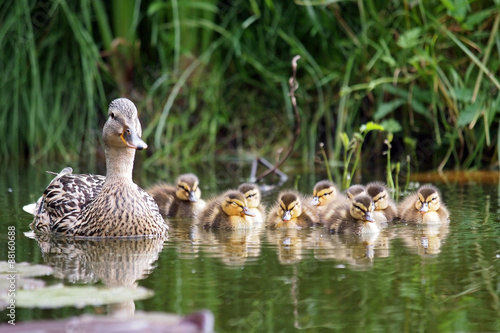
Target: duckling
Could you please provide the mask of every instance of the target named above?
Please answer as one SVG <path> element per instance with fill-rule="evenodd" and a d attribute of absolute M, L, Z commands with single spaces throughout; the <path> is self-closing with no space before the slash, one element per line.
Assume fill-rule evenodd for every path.
<path fill-rule="evenodd" d="M 165 217 L 196 217 L 197 214 L 202 211 L 206 204 L 204 200 L 201 199 L 201 191 L 199 187 L 199 181 L 197 176 L 191 173 L 179 175 L 176 181 L 176 186 L 163 183 L 155 185 L 147 191 L 156 201 L 160 210 L 161 215 Z"/>
<path fill-rule="evenodd" d="M 377 223 L 391 222 L 396 218 L 397 214 L 397 207 L 393 200 L 390 197 L 387 188 L 383 183 L 379 182 L 373 182 L 366 185 L 365 190 L 366 194 L 370 196 L 373 201 L 375 206 L 375 210 L 373 216 Z"/>
<path fill-rule="evenodd" d="M 222 228 L 228 230 L 253 228 L 253 222 L 250 218 L 256 215 L 248 208 L 245 197 L 240 191 L 230 190 L 209 201 L 206 206 L 199 216 L 200 221 L 204 223 L 203 228 Z"/>
<path fill-rule="evenodd" d="M 359 184 L 354 184 L 356 185 L 352 185 L 346 190 L 346 194 L 349 200 L 351 200 L 356 196 L 359 194 L 365 193 L 365 188 L 364 186 Z"/>
<path fill-rule="evenodd" d="M 300 194 L 294 191 L 284 191 L 279 194 L 278 201 L 272 209 L 268 216 L 269 227 L 273 229 L 280 228 L 296 228 L 294 229 L 313 226 L 319 224 L 319 220 L 317 216 L 309 205 Z"/>
<path fill-rule="evenodd" d="M 243 183 L 238 187 L 238 191 L 244 194 L 249 210 L 255 214 L 255 216 L 250 218 L 255 223 L 263 223 L 265 220 L 265 208 L 261 201 L 261 193 L 259 188 L 257 185 L 249 183 Z"/>
<path fill-rule="evenodd" d="M 351 202 L 346 202 L 326 212 L 323 218 L 325 223 L 325 227 L 333 233 L 350 233 L 360 235 L 372 233 L 376 233 L 380 231 L 373 217 L 374 208 L 375 208 L 373 201 L 370 197 L 364 194 L 359 194 L 353 198 Z"/>
<path fill-rule="evenodd" d="M 313 198 L 310 204 L 320 209 L 326 206 L 334 200 L 338 196 L 339 192 L 337 186 L 333 182 L 326 180 L 321 181 L 317 182 L 313 189 Z"/>
<path fill-rule="evenodd" d="M 72 174 L 72 169 L 68 167 L 62 170 L 50 183 L 37 203 L 34 212 L 34 219 L 30 226 L 32 230 L 42 233 L 55 233 L 70 236 L 113 237 L 164 236 L 168 230 L 168 226 L 160 214 L 157 204 L 151 196 L 133 182 L 132 177 L 133 164 L 136 150 L 147 149 L 147 144 L 140 138 L 142 131 L 135 105 L 129 100 L 125 98 L 118 98 L 109 103 L 108 118 L 103 128 L 103 139 L 107 170 L 106 177 L 87 174 Z"/>
<path fill-rule="evenodd" d="M 449 217 L 449 212 L 445 204 L 441 200 L 441 196 L 439 191 L 434 185 L 422 185 L 416 193 L 411 194 L 400 203 L 399 208 L 399 216 L 402 221 L 414 223 L 435 224 L 433 223 L 447 222 Z"/>

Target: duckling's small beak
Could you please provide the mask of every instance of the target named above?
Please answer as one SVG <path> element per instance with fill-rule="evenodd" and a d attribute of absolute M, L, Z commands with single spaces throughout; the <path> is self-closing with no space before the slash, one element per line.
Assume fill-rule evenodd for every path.
<path fill-rule="evenodd" d="M 252 216 L 252 217 L 256 215 L 249 209 L 249 208 L 245 206 L 244 208 L 243 206 L 243 214 L 247 215 L 248 216 Z"/>
<path fill-rule="evenodd" d="M 291 220 L 292 216 L 291 218 L 291 212 L 288 210 L 287 209 L 284 213 L 283 217 L 282 218 L 283 221 L 287 221 Z"/>
<path fill-rule="evenodd" d="M 138 135 L 134 128 L 130 127 L 128 129 L 123 132 L 120 136 L 123 142 L 130 148 L 141 150 L 146 149 L 148 146 Z"/>
<path fill-rule="evenodd" d="M 188 198 L 190 202 L 197 202 L 198 200 L 195 194 L 195 191 L 190 191 L 189 194 Z"/>
<path fill-rule="evenodd" d="M 428 204 L 427 202 L 424 202 L 421 207 L 419 211 L 421 211 L 419 212 L 423 214 L 427 212 L 428 212 L 429 209 Z"/>
<path fill-rule="evenodd" d="M 365 213 L 365 220 L 369 222 L 375 222 L 374 218 L 373 217 L 372 212 L 369 211 Z"/>
<path fill-rule="evenodd" d="M 318 196 L 314 196 L 310 203 L 311 205 L 318 206 L 320 204 L 319 199 L 319 197 Z"/>

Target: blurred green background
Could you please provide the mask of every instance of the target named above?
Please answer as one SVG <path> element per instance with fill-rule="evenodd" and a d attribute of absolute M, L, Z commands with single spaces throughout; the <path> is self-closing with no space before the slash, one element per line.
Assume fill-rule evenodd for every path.
<path fill-rule="evenodd" d="M 54 0 L 0 0 L 0 64 L 1 68 L 0 157 L 37 163 L 50 160 L 72 163 L 79 160 L 91 165 L 100 159 L 100 133 L 109 101 L 120 96 L 131 98 L 138 107 L 144 131 L 143 137 L 150 146 L 144 166 L 153 167 L 182 162 L 198 162 L 212 156 L 245 158 L 263 155 L 272 161 L 292 141 L 294 118 L 289 96 L 288 80 L 292 72 L 290 59 L 299 54 L 297 78 L 300 86 L 296 93 L 301 123 L 293 158 L 306 164 L 321 163 L 319 144 L 323 142 L 329 164 L 344 163 L 349 151 L 354 152 L 364 144 L 359 158 L 384 166 L 387 162 L 382 153 L 391 147 L 390 159 L 408 164 L 412 169 L 494 168 L 498 166 L 500 139 L 497 113 L 500 108 L 499 82 L 500 46 L 500 1 L 449 0 L 433 1 L 238 0 L 234 1 L 199 0 L 195 1 L 86 0 L 78 1 Z M 359 127 L 370 122 L 382 125 L 369 133 Z"/>

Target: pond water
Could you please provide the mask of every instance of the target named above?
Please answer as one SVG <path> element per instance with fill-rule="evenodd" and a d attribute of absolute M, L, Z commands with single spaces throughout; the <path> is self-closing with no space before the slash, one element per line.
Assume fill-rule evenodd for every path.
<path fill-rule="evenodd" d="M 214 314 L 216 332 L 286 332 L 301 330 L 310 332 L 333 331 L 378 331 L 417 332 L 500 331 L 500 203 L 497 175 L 486 184 L 474 178 L 467 181 L 451 178 L 446 182 L 435 180 L 451 213 L 450 224 L 425 227 L 399 224 L 389 225 L 379 236 L 361 238 L 352 236 L 330 235 L 320 228 L 296 231 L 272 231 L 264 229 L 235 232 L 200 231 L 190 220 L 170 221 L 171 231 L 166 241 L 58 241 L 27 238 L 24 233 L 29 231 L 30 216 L 22 210 L 23 205 L 35 201 L 52 177 L 43 170 L 62 170 L 62 165 L 28 167 L 6 166 L 0 178 L 0 261 L 7 261 L 7 231 L 10 226 L 16 227 L 16 261 L 47 265 L 53 268 L 52 274 L 40 278 L 46 285 L 85 286 L 90 285 L 148 289 L 154 293 L 133 301 L 121 301 L 117 304 L 95 306 L 79 304 L 54 308 L 17 307 L 16 321 L 63 318 L 85 314 L 104 314 L 120 311 L 161 311 L 183 315 L 207 308 Z M 248 170 L 232 162 L 229 166 L 211 166 L 209 172 L 202 167 L 195 170 L 200 177 L 204 197 L 238 185 Z M 315 182 L 325 176 L 308 171 L 264 195 L 264 202 L 271 205 L 280 189 L 297 186 L 300 191 L 309 193 Z M 156 174 L 138 176 L 135 180 L 145 188 L 160 179 L 175 179 L 175 174 L 193 170 L 156 170 Z M 2 324 L 8 320 L 5 309 L 1 312 Z"/>

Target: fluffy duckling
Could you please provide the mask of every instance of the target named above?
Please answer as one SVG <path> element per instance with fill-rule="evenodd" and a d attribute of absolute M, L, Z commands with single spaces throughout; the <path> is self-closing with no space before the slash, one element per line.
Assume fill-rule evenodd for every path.
<path fill-rule="evenodd" d="M 397 207 L 393 200 L 390 197 L 387 188 L 383 183 L 379 182 L 373 182 L 366 185 L 365 190 L 366 194 L 370 196 L 373 201 L 375 206 L 375 210 L 373 216 L 377 223 L 392 222 L 397 216 Z"/>
<path fill-rule="evenodd" d="M 373 200 L 368 195 L 360 194 L 353 198 L 351 202 L 344 203 L 326 212 L 324 217 L 325 225 L 332 233 L 350 233 L 360 235 L 372 233 L 376 233 L 380 231 L 373 217 L 374 207 Z"/>
<path fill-rule="evenodd" d="M 199 216 L 204 228 L 222 228 L 227 230 L 244 229 L 253 228 L 253 222 L 249 217 L 254 217 L 254 213 L 248 208 L 245 197 L 240 191 L 230 190 L 209 201 L 206 206 Z"/>
<path fill-rule="evenodd" d="M 251 212 L 255 214 L 255 216 L 250 218 L 255 223 L 263 223 L 265 220 L 265 208 L 261 201 L 261 193 L 259 188 L 257 185 L 250 183 L 243 183 L 238 187 L 238 191 L 244 194 L 247 204 L 247 206 Z"/>
<path fill-rule="evenodd" d="M 346 190 L 346 194 L 349 200 L 351 200 L 356 196 L 359 194 L 364 194 L 365 192 L 365 188 L 364 186 L 359 184 L 356 184 L 351 186 Z"/>
<path fill-rule="evenodd" d="M 422 185 L 416 193 L 411 194 L 400 203 L 399 208 L 399 216 L 402 221 L 414 223 L 434 224 L 447 221 L 449 217 L 449 212 L 446 206 L 441 200 L 441 196 L 439 191 L 434 185 Z"/>
<path fill-rule="evenodd" d="M 158 206 L 152 197 L 132 181 L 132 174 L 135 155 L 136 150 L 147 149 L 147 144 L 140 138 L 142 131 L 135 105 L 129 100 L 125 98 L 118 98 L 109 103 L 108 118 L 103 128 L 103 142 L 106 160 L 106 177 L 88 174 L 73 174 L 70 167 L 64 168 L 50 183 L 36 204 L 34 211 L 34 219 L 30 226 L 32 230 L 42 233 L 55 233 L 68 236 L 81 237 L 116 237 L 163 236 L 168 232 L 168 227 L 159 212 Z"/>
<path fill-rule="evenodd" d="M 205 201 L 201 199 L 201 191 L 199 187 L 199 181 L 197 176 L 191 173 L 179 175 L 176 181 L 176 186 L 163 183 L 157 184 L 150 188 L 147 192 L 154 198 L 158 205 L 161 214 L 165 217 L 196 217 L 196 215 L 202 211 L 205 206 Z"/>
<path fill-rule="evenodd" d="M 269 213 L 268 218 L 269 227 L 273 229 L 280 228 L 290 228 L 294 229 L 313 226 L 319 223 L 319 219 L 307 202 L 301 195 L 294 191 L 284 191 L 279 194 L 278 201 Z"/>
<path fill-rule="evenodd" d="M 317 182 L 313 189 L 313 198 L 311 202 L 310 201 L 311 205 L 318 207 L 322 207 L 326 206 L 335 199 L 339 192 L 337 186 L 333 182 L 326 180 L 321 181 Z"/>

